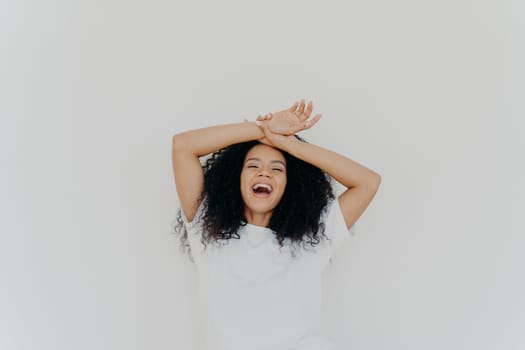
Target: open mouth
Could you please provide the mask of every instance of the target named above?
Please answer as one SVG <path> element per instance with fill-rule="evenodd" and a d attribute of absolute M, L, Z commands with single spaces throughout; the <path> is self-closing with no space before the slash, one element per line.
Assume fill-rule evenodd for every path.
<path fill-rule="evenodd" d="M 267 184 L 263 183 L 258 183 L 253 186 L 252 187 L 253 192 L 257 195 L 266 196 L 270 194 L 273 190 L 271 186 Z"/>

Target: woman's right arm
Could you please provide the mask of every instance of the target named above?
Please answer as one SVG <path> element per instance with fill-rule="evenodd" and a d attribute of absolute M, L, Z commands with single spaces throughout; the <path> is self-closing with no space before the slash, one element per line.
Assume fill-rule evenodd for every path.
<path fill-rule="evenodd" d="M 240 122 L 242 123 L 228 124 L 215 126 L 183 132 L 174 135 L 172 141 L 172 163 L 176 188 L 182 210 L 189 221 L 192 221 L 198 209 L 204 184 L 204 175 L 199 158 L 206 155 L 233 144 L 263 138 L 264 134 L 255 122 Z"/>

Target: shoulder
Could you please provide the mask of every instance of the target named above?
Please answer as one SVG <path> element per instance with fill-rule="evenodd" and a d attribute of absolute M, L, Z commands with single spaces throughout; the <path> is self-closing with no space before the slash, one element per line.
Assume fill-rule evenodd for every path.
<path fill-rule="evenodd" d="M 181 207 L 180 212 L 181 220 L 187 235 L 187 240 L 193 256 L 197 261 L 199 256 L 205 252 L 206 245 L 202 242 L 203 238 L 203 227 L 204 205 L 204 201 L 201 201 L 195 215 L 191 221 L 187 217 Z"/>
<path fill-rule="evenodd" d="M 321 221 L 325 227 L 325 234 L 332 242 L 332 246 L 337 247 L 341 245 L 345 241 L 348 236 L 355 234 L 355 225 L 349 228 L 347 228 L 342 210 L 340 205 L 339 198 L 335 198 L 330 200 L 324 209 L 321 217 Z"/>

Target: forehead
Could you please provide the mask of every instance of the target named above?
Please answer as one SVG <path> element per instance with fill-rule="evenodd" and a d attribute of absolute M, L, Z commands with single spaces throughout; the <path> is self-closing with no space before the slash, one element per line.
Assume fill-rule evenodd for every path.
<path fill-rule="evenodd" d="M 263 161 L 268 161 L 277 160 L 281 161 L 285 163 L 286 161 L 284 156 L 281 151 L 273 147 L 268 146 L 263 144 L 259 144 L 255 146 L 246 154 L 245 161 L 251 158 L 257 158 Z"/>

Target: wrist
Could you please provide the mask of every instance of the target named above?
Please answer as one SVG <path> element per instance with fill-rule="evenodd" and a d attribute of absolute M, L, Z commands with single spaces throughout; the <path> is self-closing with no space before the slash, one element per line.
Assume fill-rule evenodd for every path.
<path fill-rule="evenodd" d="M 243 122 L 241 123 L 237 123 L 238 127 L 239 127 L 243 130 L 242 133 L 247 137 L 245 141 L 256 140 L 260 139 L 260 138 L 264 137 L 264 133 L 261 128 L 261 127 L 256 124 L 255 121 L 251 121 L 245 118 L 243 118 Z"/>
<path fill-rule="evenodd" d="M 282 143 L 279 148 L 288 153 L 293 155 L 296 151 L 299 146 L 300 148 L 302 142 L 293 135 L 292 135 L 285 137 Z"/>

